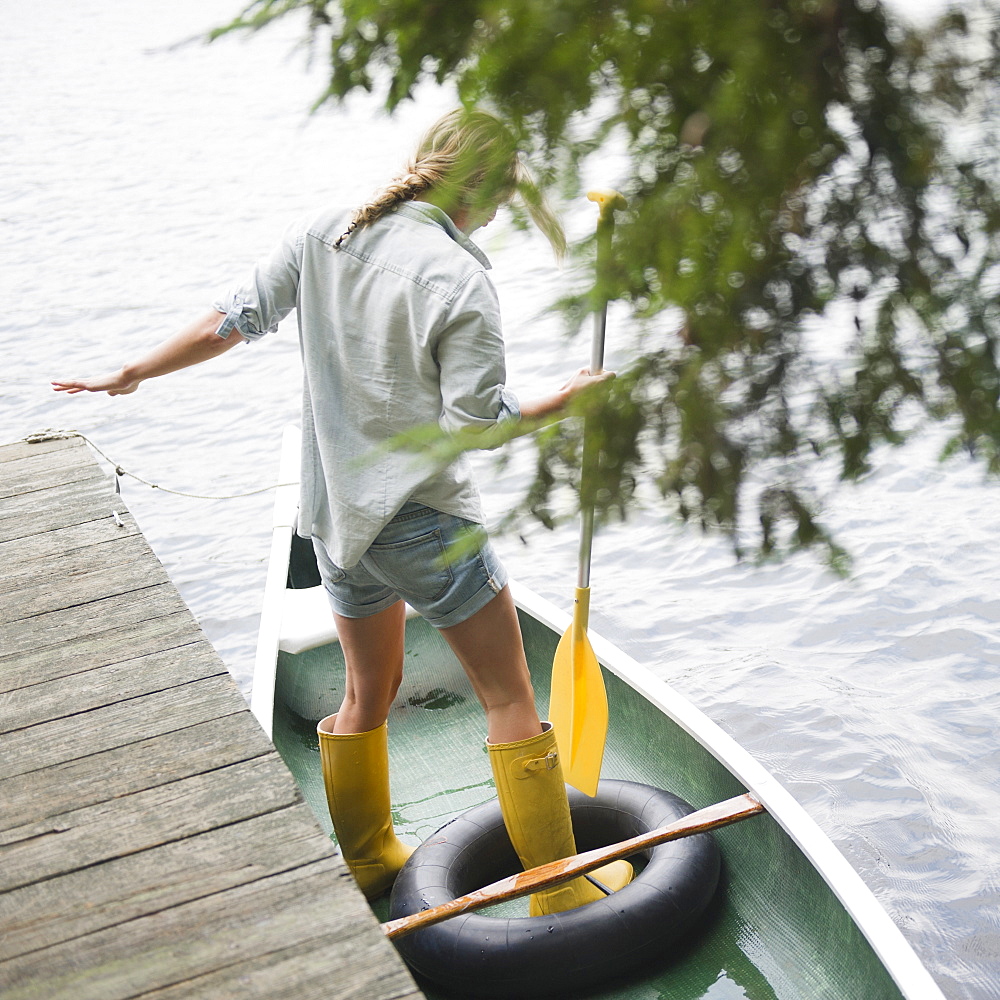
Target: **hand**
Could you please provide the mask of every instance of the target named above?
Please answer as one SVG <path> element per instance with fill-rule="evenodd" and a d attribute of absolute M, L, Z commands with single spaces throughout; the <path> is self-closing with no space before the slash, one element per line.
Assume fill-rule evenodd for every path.
<path fill-rule="evenodd" d="M 615 378 L 616 372 L 605 370 L 595 376 L 590 374 L 589 368 L 582 368 L 561 387 L 560 392 L 565 394 L 567 400 L 589 387 Z"/>
<path fill-rule="evenodd" d="M 107 392 L 109 396 L 125 395 L 136 391 L 142 380 L 126 375 L 125 370 L 121 369 L 117 372 L 103 377 L 81 380 L 63 379 L 51 381 L 54 391 L 74 394 L 85 391 L 94 392 Z"/>
<path fill-rule="evenodd" d="M 573 375 L 558 391 L 547 397 L 527 403 L 522 403 L 520 408 L 522 417 L 528 419 L 535 419 L 549 416 L 562 410 L 575 395 L 592 386 L 614 378 L 616 373 L 606 370 L 595 376 L 591 375 L 588 368 L 583 368 Z"/>

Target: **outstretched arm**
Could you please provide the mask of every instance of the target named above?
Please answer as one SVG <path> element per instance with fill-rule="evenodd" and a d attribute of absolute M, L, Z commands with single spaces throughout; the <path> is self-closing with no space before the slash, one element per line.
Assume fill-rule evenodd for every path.
<path fill-rule="evenodd" d="M 216 333 L 226 315 L 212 309 L 134 363 L 123 365 L 118 371 L 102 376 L 86 379 L 58 379 L 51 382 L 55 391 L 73 394 L 85 391 L 106 392 L 111 396 L 127 394 L 135 391 L 142 381 L 182 369 L 207 360 L 227 351 L 244 339 L 234 329 L 226 339 Z"/>

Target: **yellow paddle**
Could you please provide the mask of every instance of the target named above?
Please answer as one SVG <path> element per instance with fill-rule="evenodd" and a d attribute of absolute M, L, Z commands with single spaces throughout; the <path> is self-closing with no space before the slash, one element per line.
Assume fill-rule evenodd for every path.
<path fill-rule="evenodd" d="M 590 598 L 590 568 L 594 521 L 594 511 L 591 486 L 597 458 L 595 435 L 585 422 L 583 459 L 581 474 L 581 532 L 578 575 L 572 623 L 562 637 L 556 651 L 552 670 L 549 714 L 557 739 L 565 780 L 585 794 L 592 796 L 596 793 L 602 763 L 608 723 L 607 698 L 600 667 L 587 636 Z M 597 294 L 601 303 L 595 312 L 595 318 L 590 371 L 593 375 L 602 373 L 608 299 L 604 277 L 610 253 L 615 210 L 626 207 L 626 200 L 614 190 L 590 191 L 587 197 L 599 205 L 597 232 Z"/>

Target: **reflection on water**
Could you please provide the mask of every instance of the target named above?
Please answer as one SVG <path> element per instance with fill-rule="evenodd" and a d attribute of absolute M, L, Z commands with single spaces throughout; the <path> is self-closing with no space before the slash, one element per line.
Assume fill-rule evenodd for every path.
<path fill-rule="evenodd" d="M 4 298 L 0 339 L 7 365 L 0 379 L 5 442 L 44 427 L 78 427 L 127 468 L 155 482 L 196 493 L 234 493 L 275 480 L 280 429 L 298 415 L 299 365 L 293 327 L 210 365 L 149 384 L 124 398 L 53 398 L 46 380 L 113 367 L 175 329 L 211 301 L 212 292 L 269 247 L 291 219 L 326 202 L 356 202 L 392 174 L 419 131 L 450 102 L 430 94 L 392 123 L 363 102 L 310 119 L 305 111 L 322 86 L 321 66 L 305 74 L 289 27 L 211 46 L 168 47 L 235 12 L 230 0 L 145 5 L 139 18 L 129 5 L 35 0 L 5 7 L 0 82 L 11 99 L 0 108 Z M 995 556 L 1000 515 L 997 487 L 960 459 L 936 465 L 937 436 L 932 435 L 886 457 L 876 477 L 834 495 L 827 519 L 856 559 L 853 578 L 837 580 L 806 556 L 763 569 L 735 565 L 725 545 L 671 525 L 649 510 L 597 537 L 593 570 L 592 625 L 669 680 L 776 772 L 863 874 L 951 997 L 987 1000 L 999 982 L 1000 752 L 1000 561 Z M 125 483 L 125 496 L 152 545 L 246 693 L 249 683 L 270 530 L 270 497 L 220 502 L 185 500 Z M 526 399 L 547 390 L 587 356 L 585 344 L 566 344 L 556 320 L 538 315 L 571 277 L 556 270 L 542 242 L 497 224 L 484 237 L 507 320 L 510 382 Z M 497 542 L 512 574 L 561 606 L 569 607 L 576 555 L 574 529 Z M 502 473 L 482 462 L 493 514 L 524 483 L 530 456 L 520 451 Z M 623 319 L 611 317 L 607 366 L 623 367 L 634 347 Z M 729 970 L 703 994 L 716 998 L 759 995 Z M 590 226 L 590 205 L 570 210 L 570 229 Z"/>

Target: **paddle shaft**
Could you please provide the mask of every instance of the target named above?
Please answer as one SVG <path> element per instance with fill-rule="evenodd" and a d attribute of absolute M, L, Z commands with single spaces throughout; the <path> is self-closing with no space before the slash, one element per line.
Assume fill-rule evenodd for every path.
<path fill-rule="evenodd" d="M 585 874 L 614 861 L 667 842 L 707 832 L 765 812 L 764 806 L 749 794 L 742 794 L 726 801 L 706 807 L 668 825 L 608 847 L 600 848 L 555 861 L 502 879 L 485 887 L 441 905 L 384 923 L 381 928 L 389 939 L 394 939 L 443 921 L 452 917 L 558 885 Z"/>
<path fill-rule="evenodd" d="M 624 207 L 624 199 L 615 192 L 598 191 L 589 193 L 588 198 L 599 204 L 599 216 L 596 234 L 596 292 L 599 304 L 595 311 L 591 351 L 590 374 L 597 375 L 602 374 L 606 334 L 608 297 L 606 277 L 611 256 L 615 208 Z M 594 499 L 593 494 L 598 456 L 596 437 L 588 417 L 584 429 L 584 447 L 581 474 L 581 532 L 578 561 L 578 589 L 589 589 L 594 523 Z M 585 619 L 581 624 L 585 630 L 587 623 Z"/>

